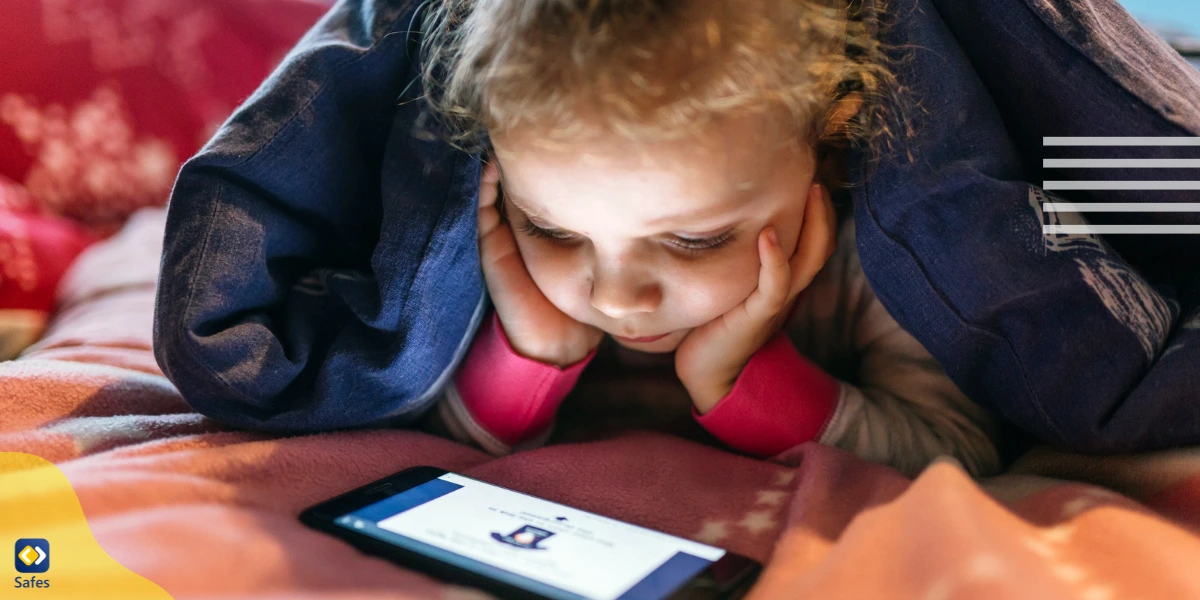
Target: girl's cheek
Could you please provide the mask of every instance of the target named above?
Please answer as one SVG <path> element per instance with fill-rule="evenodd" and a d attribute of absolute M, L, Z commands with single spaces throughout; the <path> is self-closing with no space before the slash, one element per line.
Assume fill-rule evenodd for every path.
<path fill-rule="evenodd" d="M 572 263 L 577 262 L 573 252 L 569 249 L 560 248 L 551 242 L 537 239 L 531 239 L 518 233 L 518 247 L 527 269 L 536 281 L 540 279 L 546 279 L 548 284 L 553 279 L 561 279 L 565 273 L 572 271 Z"/>
<path fill-rule="evenodd" d="M 757 278 L 750 278 L 747 274 L 758 273 L 757 264 L 749 265 L 742 265 L 738 263 L 731 263 L 727 268 L 696 277 L 693 287 L 695 301 L 689 312 L 701 313 L 700 320 L 707 321 L 722 315 L 742 302 L 757 286 Z"/>
<path fill-rule="evenodd" d="M 570 314 L 579 310 L 578 305 L 587 301 L 587 273 L 581 260 L 577 253 L 568 248 L 557 248 L 552 243 L 539 240 L 527 240 L 518 242 L 526 267 L 535 283 L 551 303 L 561 310 Z"/>
<path fill-rule="evenodd" d="M 705 300 L 707 313 L 719 315 L 725 313 L 746 299 L 757 288 L 760 269 L 760 263 L 756 247 L 749 247 L 730 255 L 725 260 L 709 262 L 702 274 L 696 274 L 696 279 L 704 288 L 702 296 Z"/>

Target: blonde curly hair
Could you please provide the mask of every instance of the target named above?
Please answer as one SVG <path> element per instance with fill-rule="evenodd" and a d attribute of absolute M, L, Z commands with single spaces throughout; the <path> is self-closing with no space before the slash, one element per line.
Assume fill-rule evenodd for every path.
<path fill-rule="evenodd" d="M 868 15 L 860 0 L 430 0 L 424 8 L 421 77 L 425 106 L 417 129 L 469 152 L 490 151 L 490 138 L 533 129 L 541 140 L 575 142 L 591 134 L 614 134 L 634 141 L 675 139 L 707 130 L 713 120 L 738 111 L 783 114 L 795 126 L 794 137 L 817 148 L 823 177 L 841 180 L 842 174 L 825 172 L 831 152 L 854 146 L 865 148 L 891 147 L 896 126 L 907 129 L 902 116 L 904 103 L 892 72 L 892 61 L 878 37 L 883 0 L 874 0 Z M 863 102 L 852 119 L 833 114 L 837 100 L 855 92 Z"/>

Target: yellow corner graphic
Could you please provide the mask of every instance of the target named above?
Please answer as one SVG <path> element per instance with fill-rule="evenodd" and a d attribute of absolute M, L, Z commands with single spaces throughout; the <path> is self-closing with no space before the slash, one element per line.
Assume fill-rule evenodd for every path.
<path fill-rule="evenodd" d="M 0 452 L 0 572 L 8 574 L 0 583 L 0 599 L 18 598 L 32 600 L 71 599 L 169 600 L 170 596 L 159 586 L 124 567 L 106 553 L 92 535 L 76 495 L 67 478 L 54 464 L 34 455 L 12 452 Z"/>

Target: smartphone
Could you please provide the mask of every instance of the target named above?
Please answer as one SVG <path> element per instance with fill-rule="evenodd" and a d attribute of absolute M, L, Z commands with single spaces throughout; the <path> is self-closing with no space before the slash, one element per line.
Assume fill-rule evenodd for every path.
<path fill-rule="evenodd" d="M 434 467 L 422 466 L 402 471 L 305 510 L 299 517 L 304 524 L 343 539 L 362 550 L 452 583 L 479 587 L 502 598 L 534 599 L 651 600 L 740 597 L 754 581 L 762 567 L 756 561 L 717 548 L 542 499 Z"/>

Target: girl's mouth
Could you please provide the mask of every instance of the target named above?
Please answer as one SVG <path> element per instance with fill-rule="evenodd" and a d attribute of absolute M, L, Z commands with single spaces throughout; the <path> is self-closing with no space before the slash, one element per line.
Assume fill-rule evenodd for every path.
<path fill-rule="evenodd" d="M 659 340 L 670 334 L 664 334 L 653 336 L 634 338 L 630 338 L 614 335 L 612 336 L 627 343 L 647 343 Z"/>

